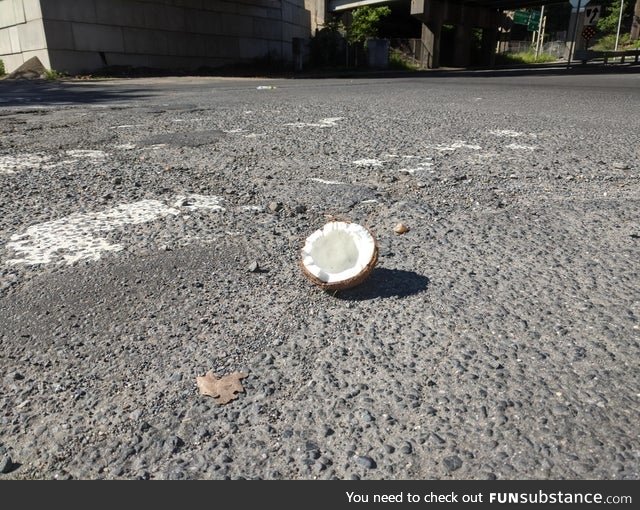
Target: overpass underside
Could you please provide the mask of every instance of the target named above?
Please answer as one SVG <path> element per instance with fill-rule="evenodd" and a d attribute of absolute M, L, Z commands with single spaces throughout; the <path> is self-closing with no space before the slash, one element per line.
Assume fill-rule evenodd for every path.
<path fill-rule="evenodd" d="M 454 25 L 454 41 L 451 62 L 454 67 L 466 67 L 470 65 L 474 30 L 481 30 L 480 60 L 473 63 L 484 65 L 493 65 L 498 34 L 498 29 L 504 17 L 500 9 L 493 7 L 465 4 L 447 0 L 411 0 L 411 14 L 422 21 L 422 44 L 429 57 L 427 65 L 432 68 L 440 67 L 442 50 L 442 30 L 444 25 Z"/>
<path fill-rule="evenodd" d="M 534 5 L 555 0 L 411 0 L 411 14 L 422 21 L 422 54 L 428 57 L 422 59 L 429 68 L 441 67 L 443 52 L 447 54 L 447 65 L 458 67 L 467 67 L 471 64 L 472 46 L 474 50 L 473 65 L 493 65 L 498 33 L 498 29 L 504 18 L 502 12 L 503 8 Z M 339 12 L 366 5 L 379 5 L 396 3 L 400 0 L 333 0 L 327 3 L 330 12 Z M 453 34 L 448 29 L 446 41 L 443 41 L 443 29 L 445 25 L 454 27 Z M 481 32 L 479 50 L 474 35 L 477 30 Z"/>

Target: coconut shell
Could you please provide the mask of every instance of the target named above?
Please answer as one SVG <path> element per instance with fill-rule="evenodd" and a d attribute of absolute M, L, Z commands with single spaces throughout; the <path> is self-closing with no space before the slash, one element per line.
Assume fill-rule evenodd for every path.
<path fill-rule="evenodd" d="M 370 261 L 359 274 L 346 280 L 330 283 L 323 281 L 308 271 L 302 259 L 300 260 L 300 264 L 302 271 L 306 278 L 319 287 L 326 291 L 337 291 L 349 289 L 359 285 L 365 281 L 371 274 L 378 260 L 378 256 L 379 252 L 377 240 L 369 230 L 364 227 L 369 233 L 374 241 L 374 249 Z"/>

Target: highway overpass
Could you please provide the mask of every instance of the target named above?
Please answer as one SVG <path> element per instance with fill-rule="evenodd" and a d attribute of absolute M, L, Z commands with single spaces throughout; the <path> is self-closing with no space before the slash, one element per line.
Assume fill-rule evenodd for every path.
<path fill-rule="evenodd" d="M 455 25 L 455 34 L 453 52 L 453 66 L 466 67 L 470 62 L 472 35 L 475 28 L 482 30 L 482 63 L 488 65 L 493 63 L 499 27 L 506 21 L 502 11 L 538 7 L 555 3 L 565 3 L 564 0 L 411 0 L 410 4 L 411 14 L 423 22 L 422 39 L 423 51 L 429 55 L 428 66 L 434 68 L 440 66 L 441 41 L 442 25 Z M 327 5 L 328 12 L 338 13 L 368 5 L 388 5 L 402 2 L 402 0 L 328 0 Z"/>

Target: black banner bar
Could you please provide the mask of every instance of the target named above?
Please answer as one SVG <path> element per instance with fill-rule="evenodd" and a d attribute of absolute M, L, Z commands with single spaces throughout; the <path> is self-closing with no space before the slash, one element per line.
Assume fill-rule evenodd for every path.
<path fill-rule="evenodd" d="M 176 509 L 195 504 L 200 508 L 224 505 L 235 509 L 250 508 L 254 505 L 285 509 L 322 508 L 332 510 L 339 508 L 357 509 L 372 506 L 379 508 L 448 509 L 462 508 L 472 510 L 485 508 L 508 509 L 520 508 L 569 509 L 586 509 L 608 507 L 637 508 L 640 501 L 639 481 L 588 481 L 452 481 L 432 480 L 410 481 L 209 481 L 117 481 L 111 482 L 89 481 L 45 482 L 36 491 L 25 487 L 30 481 L 5 481 L 1 486 L 4 499 L 18 501 L 25 507 L 48 501 L 64 502 L 65 509 L 86 508 L 88 502 L 131 507 L 139 505 L 144 508 L 156 506 Z"/>

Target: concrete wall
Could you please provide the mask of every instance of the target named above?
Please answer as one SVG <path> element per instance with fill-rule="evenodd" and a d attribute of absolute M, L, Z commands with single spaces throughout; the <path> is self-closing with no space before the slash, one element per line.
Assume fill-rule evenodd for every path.
<path fill-rule="evenodd" d="M 0 0 L 0 19 L 7 18 L 4 22 L 12 34 L 18 23 L 13 13 L 15 3 L 18 11 L 25 12 L 27 4 L 40 28 L 36 35 L 35 28 L 28 31 L 29 51 L 40 50 L 44 66 L 61 71 L 74 72 L 90 71 L 108 65 L 124 65 L 188 69 L 204 66 L 213 67 L 241 62 L 268 56 L 272 59 L 292 61 L 292 38 L 310 38 L 314 21 L 324 17 L 324 0 L 11 0 Z M 0 47 L 11 53 L 12 59 L 4 58 L 8 72 L 15 68 L 14 62 L 22 63 L 27 58 L 25 46 L 11 45 L 9 35 L 0 35 Z"/>
<path fill-rule="evenodd" d="M 40 0 L 0 0 L 0 59 L 4 62 L 6 71 L 10 72 L 16 69 L 31 57 L 37 56 L 46 67 L 50 67 L 40 6 Z"/>
<path fill-rule="evenodd" d="M 292 52 L 291 37 L 309 37 L 311 20 L 303 0 L 239 0 L 234 1 L 212 0 L 40 0 L 52 68 L 72 72 L 95 69 L 107 65 L 124 65 L 192 69 L 202 66 L 220 66 L 267 56 L 276 59 L 290 60 Z"/>

